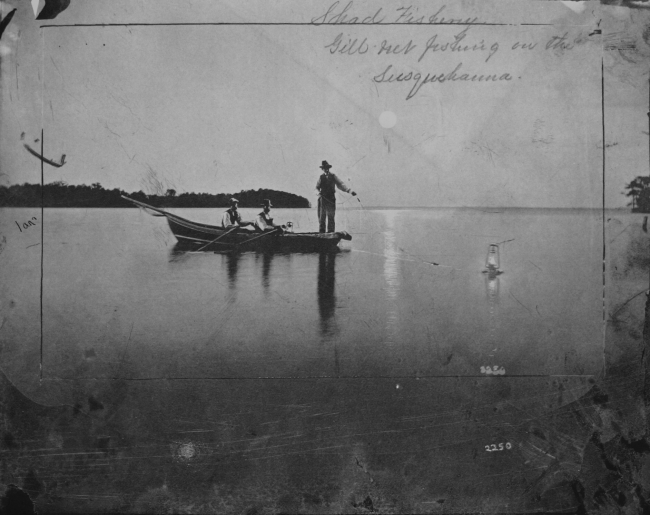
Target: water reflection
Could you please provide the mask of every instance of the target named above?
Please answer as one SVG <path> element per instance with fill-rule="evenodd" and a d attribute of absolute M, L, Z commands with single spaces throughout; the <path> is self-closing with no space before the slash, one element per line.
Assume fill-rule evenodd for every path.
<path fill-rule="evenodd" d="M 337 330 L 334 318 L 336 307 L 335 282 L 335 277 L 336 253 L 321 253 L 318 258 L 317 295 L 320 320 L 320 330 L 321 336 L 328 338 L 334 336 Z"/>
<path fill-rule="evenodd" d="M 334 363 L 334 376 L 340 377 L 340 367 L 338 347 L 338 335 L 339 329 L 335 318 L 337 303 L 335 288 L 336 284 L 336 260 L 338 252 L 319 253 L 318 260 L 317 293 L 318 308 L 320 320 L 320 331 L 321 337 L 324 342 L 330 341 L 333 342 Z"/>
<path fill-rule="evenodd" d="M 485 277 L 486 289 L 486 293 L 489 305 L 493 307 L 499 302 L 499 274 L 495 273 L 488 273 Z"/>
<path fill-rule="evenodd" d="M 241 254 L 237 252 L 231 252 L 226 255 L 227 269 L 229 289 L 233 290 L 235 289 L 238 269 L 241 256 Z"/>
<path fill-rule="evenodd" d="M 399 253 L 396 246 L 395 225 L 395 220 L 397 213 L 394 211 L 387 211 L 385 215 L 387 228 L 384 233 L 384 253 L 385 257 L 384 268 L 384 275 L 387 285 L 387 297 L 392 300 L 396 299 L 399 288 Z"/>
<path fill-rule="evenodd" d="M 173 263 L 178 263 L 183 262 L 189 259 L 190 254 L 187 250 L 186 246 L 182 246 L 180 243 L 176 243 L 170 251 L 168 262 Z"/>
<path fill-rule="evenodd" d="M 310 268 L 317 266 L 316 283 L 317 304 L 320 323 L 319 332 L 322 338 L 328 340 L 337 336 L 339 331 L 335 318 L 337 306 L 336 291 L 336 259 L 342 250 L 337 249 L 327 252 L 301 254 L 307 258 L 307 263 L 311 263 Z M 208 253 L 199 253 L 205 256 L 213 255 L 215 259 L 220 259 L 220 269 L 226 271 L 228 287 L 234 293 L 243 286 L 238 283 L 238 275 L 241 271 L 240 261 L 247 256 L 255 262 L 255 275 L 260 274 L 262 290 L 266 298 L 271 294 L 272 272 L 278 273 L 277 266 L 272 266 L 279 253 L 281 260 L 288 260 L 287 265 L 291 268 L 292 255 L 284 253 L 264 252 L 257 253 L 253 256 L 248 253 L 229 252 L 225 253 Z M 187 263 L 188 259 L 199 254 L 177 245 L 170 253 L 169 261 L 176 263 Z"/>
<path fill-rule="evenodd" d="M 385 211 L 386 227 L 384 233 L 384 278 L 386 282 L 386 296 L 389 303 L 386 315 L 386 334 L 388 343 L 395 343 L 398 339 L 399 332 L 398 323 L 397 299 L 400 287 L 400 270 L 399 265 L 400 255 L 396 244 L 395 221 L 398 212 L 394 211 Z"/>
<path fill-rule="evenodd" d="M 262 284 L 264 291 L 265 296 L 269 295 L 270 278 L 271 262 L 272 264 L 273 254 L 267 252 L 262 254 Z"/>
<path fill-rule="evenodd" d="M 499 273 L 495 270 L 490 270 L 485 276 L 486 293 L 488 305 L 489 318 L 488 327 L 488 340 L 486 343 L 490 346 L 490 350 L 497 350 L 497 340 L 496 336 L 498 323 L 499 288 Z"/>

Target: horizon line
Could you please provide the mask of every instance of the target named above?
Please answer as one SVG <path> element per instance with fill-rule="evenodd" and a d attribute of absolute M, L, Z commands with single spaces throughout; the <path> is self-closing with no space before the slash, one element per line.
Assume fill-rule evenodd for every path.
<path fill-rule="evenodd" d="M 488 214 L 497 214 L 507 210 L 562 210 L 603 211 L 602 207 L 559 207 L 525 206 L 493 207 L 484 206 L 368 206 L 364 207 L 341 207 L 337 210 L 344 211 L 385 210 L 404 210 L 463 209 L 484 211 Z M 130 206 L 45 206 L 46 209 L 130 209 Z M 169 206 L 164 209 L 221 209 L 226 206 L 212 206 L 208 207 L 204 206 Z M 606 207 L 604 210 L 609 211 L 626 211 L 631 214 L 650 215 L 648 213 L 633 211 L 628 207 Z M 32 209 L 41 207 L 40 205 L 36 206 L 6 206 L 0 205 L 0 209 Z M 309 207 L 279 207 L 274 209 L 316 209 L 316 205 Z M 259 206 L 247 207 L 241 205 L 239 209 L 255 209 Z"/>

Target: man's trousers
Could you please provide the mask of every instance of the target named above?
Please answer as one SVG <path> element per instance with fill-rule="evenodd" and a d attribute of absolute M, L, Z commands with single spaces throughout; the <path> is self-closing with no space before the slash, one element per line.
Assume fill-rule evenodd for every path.
<path fill-rule="evenodd" d="M 318 200 L 319 229 L 321 233 L 329 232 L 335 232 L 335 224 L 336 202 L 334 199 L 330 200 L 321 196 Z M 326 223 L 327 225 L 327 232 L 326 229 Z"/>

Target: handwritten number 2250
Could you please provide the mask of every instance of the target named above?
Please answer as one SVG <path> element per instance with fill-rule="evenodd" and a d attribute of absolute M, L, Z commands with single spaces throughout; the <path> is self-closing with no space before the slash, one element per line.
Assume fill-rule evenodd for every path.
<path fill-rule="evenodd" d="M 505 444 L 503 443 L 499 443 L 497 449 L 497 444 L 493 444 L 485 445 L 485 449 L 487 452 L 502 451 L 503 451 L 505 446 L 505 450 L 509 450 L 513 447 L 512 446 L 510 442 L 506 442 Z"/>

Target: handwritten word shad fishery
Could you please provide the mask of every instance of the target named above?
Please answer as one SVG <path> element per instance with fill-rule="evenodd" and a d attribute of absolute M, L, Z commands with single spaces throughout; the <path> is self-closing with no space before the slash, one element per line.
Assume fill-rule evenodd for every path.
<path fill-rule="evenodd" d="M 428 73 L 424 75 L 419 72 L 410 71 L 397 73 L 393 71 L 393 65 L 388 65 L 384 72 L 373 77 L 373 81 L 377 83 L 406 82 L 414 83 L 405 99 L 408 100 L 414 97 L 425 84 L 437 82 L 441 83 L 448 82 L 488 82 L 509 81 L 514 78 L 508 73 L 479 74 L 466 72 L 462 68 L 464 63 L 460 62 L 451 72 Z M 483 40 L 472 45 L 463 45 L 463 39 L 467 36 L 468 27 L 454 36 L 454 42 L 437 43 L 437 33 L 427 41 L 426 46 L 419 56 L 418 63 L 429 53 L 442 52 L 452 53 L 479 52 L 487 52 L 485 62 L 487 63 L 500 47 L 496 42 L 488 47 Z M 418 45 L 413 45 L 410 50 L 414 49 Z"/>
<path fill-rule="evenodd" d="M 327 24 L 347 24 L 351 25 L 358 24 L 471 24 L 477 22 L 478 17 L 460 18 L 440 16 L 446 10 L 447 6 L 443 5 L 435 12 L 424 14 L 418 7 L 408 6 L 401 6 L 392 11 L 380 7 L 377 11 L 364 13 L 354 12 L 354 4 L 351 0 L 344 6 L 338 0 L 331 4 L 325 13 L 316 17 L 312 18 L 311 22 L 316 25 Z"/>

